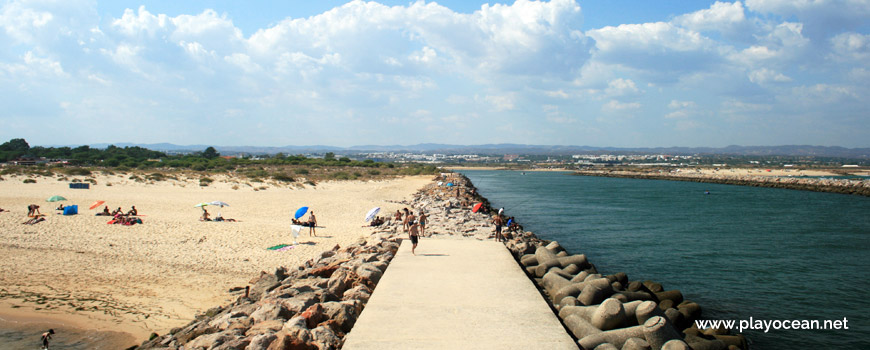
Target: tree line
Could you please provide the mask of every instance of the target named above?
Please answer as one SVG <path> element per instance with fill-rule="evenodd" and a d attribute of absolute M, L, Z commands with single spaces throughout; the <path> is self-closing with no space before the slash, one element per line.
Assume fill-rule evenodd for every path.
<path fill-rule="evenodd" d="M 26 158 L 64 159 L 68 161 L 70 165 L 83 166 L 120 167 L 141 169 L 162 168 L 188 169 L 197 171 L 214 170 L 231 170 L 251 165 L 292 165 L 387 168 L 396 167 L 391 163 L 379 163 L 372 160 L 355 161 L 345 157 L 336 158 L 334 153 L 330 152 L 325 154 L 324 158 L 309 158 L 302 155 L 285 155 L 281 153 L 269 156 L 222 158 L 213 146 L 202 151 L 183 155 L 169 155 L 163 152 L 155 151 L 136 146 L 123 148 L 111 145 L 104 149 L 92 148 L 86 145 L 73 148 L 67 147 L 31 147 L 24 139 L 16 138 L 0 145 L 0 161 L 5 162 Z M 434 169 L 424 169 L 422 173 L 431 173 L 435 171 L 434 167 L 428 166 Z"/>

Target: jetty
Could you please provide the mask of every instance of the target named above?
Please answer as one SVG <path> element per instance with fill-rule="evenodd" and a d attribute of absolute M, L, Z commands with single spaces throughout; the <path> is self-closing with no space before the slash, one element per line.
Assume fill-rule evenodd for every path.
<path fill-rule="evenodd" d="M 404 240 L 351 332 L 346 337 L 343 349 L 447 349 L 454 348 L 497 349 L 578 349 L 577 345 L 561 324 L 548 304 L 502 243 L 472 239 L 422 238 L 416 250 L 417 256 L 411 254 L 411 241 Z"/>

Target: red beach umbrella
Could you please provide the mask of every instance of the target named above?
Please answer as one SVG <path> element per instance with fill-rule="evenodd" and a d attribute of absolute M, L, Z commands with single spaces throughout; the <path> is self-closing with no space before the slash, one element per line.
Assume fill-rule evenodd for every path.
<path fill-rule="evenodd" d="M 101 205 L 105 203 L 105 201 L 99 200 L 98 200 L 91 205 L 89 209 L 92 210 Z"/>
<path fill-rule="evenodd" d="M 479 211 L 482 206 L 483 203 L 481 202 L 482 203 L 478 203 L 472 208 L 472 212 L 476 213 L 477 212 Z"/>

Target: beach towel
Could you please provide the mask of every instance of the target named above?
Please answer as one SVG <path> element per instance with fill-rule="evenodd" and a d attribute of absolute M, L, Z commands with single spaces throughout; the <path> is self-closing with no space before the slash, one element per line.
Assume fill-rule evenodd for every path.
<path fill-rule="evenodd" d="M 291 249 L 292 249 L 296 246 L 290 245 L 283 247 L 276 250 L 277 251 L 285 251 Z"/>
<path fill-rule="evenodd" d="M 267 248 L 269 250 L 278 250 L 285 247 L 290 246 L 291 245 L 285 244 L 280 244 L 275 246 Z"/>

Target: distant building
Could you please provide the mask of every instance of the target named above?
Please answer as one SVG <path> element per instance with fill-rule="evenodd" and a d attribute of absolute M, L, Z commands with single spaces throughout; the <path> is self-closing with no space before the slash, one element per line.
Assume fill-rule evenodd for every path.
<path fill-rule="evenodd" d="M 503 156 L 503 160 L 506 161 L 516 161 L 519 157 L 519 155 L 515 154 L 506 154 Z"/>

